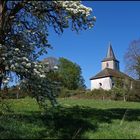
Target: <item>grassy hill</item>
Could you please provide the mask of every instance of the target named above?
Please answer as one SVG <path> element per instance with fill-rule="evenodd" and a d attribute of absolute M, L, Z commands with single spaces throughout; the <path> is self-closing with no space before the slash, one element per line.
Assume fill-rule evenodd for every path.
<path fill-rule="evenodd" d="M 45 112 L 41 113 L 41 110 L 35 100 L 30 98 L 21 99 L 15 100 L 13 99 L 4 101 L 10 106 L 10 109 L 6 108 L 3 111 L 1 105 L 0 110 L 0 139 L 5 138 L 11 139 L 14 138 L 19 139 L 36 138 L 34 139 L 41 138 L 47 138 L 45 139 L 54 138 L 68 138 L 73 139 L 77 138 L 102 139 L 107 139 L 111 138 L 116 139 L 120 138 L 125 139 L 140 139 L 140 103 L 129 102 L 113 101 L 107 101 L 88 99 L 72 99 L 68 98 L 59 100 L 61 107 L 53 110 L 50 106 Z"/>

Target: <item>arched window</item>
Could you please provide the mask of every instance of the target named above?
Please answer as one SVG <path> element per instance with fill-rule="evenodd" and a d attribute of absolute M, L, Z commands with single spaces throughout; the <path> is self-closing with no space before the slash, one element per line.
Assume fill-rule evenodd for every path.
<path fill-rule="evenodd" d="M 99 87 L 102 87 L 102 83 L 99 83 Z"/>
<path fill-rule="evenodd" d="M 113 83 L 112 81 L 112 87 L 116 86 L 115 85 L 114 81 Z"/>
<path fill-rule="evenodd" d="M 109 66 L 109 64 L 107 62 L 106 65 L 107 69 Z"/>

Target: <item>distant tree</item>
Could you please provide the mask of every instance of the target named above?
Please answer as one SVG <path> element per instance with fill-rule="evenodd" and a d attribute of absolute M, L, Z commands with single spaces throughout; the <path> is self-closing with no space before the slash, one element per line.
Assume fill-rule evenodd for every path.
<path fill-rule="evenodd" d="M 129 100 L 132 101 L 140 101 L 140 80 L 137 80 L 133 81 L 133 87 L 129 95 Z"/>
<path fill-rule="evenodd" d="M 127 73 L 134 77 L 135 78 L 140 80 L 140 38 L 139 40 L 135 40 L 131 42 L 129 47 L 126 53 L 124 58 L 125 58 L 126 67 Z"/>
<path fill-rule="evenodd" d="M 120 97 L 122 96 L 124 101 L 126 101 L 128 96 L 129 96 L 129 94 L 132 89 L 132 81 L 130 79 L 126 78 L 113 78 L 114 83 L 114 87 L 112 89 L 113 96 L 117 99 L 117 97 L 121 96 Z"/>
<path fill-rule="evenodd" d="M 48 64 L 48 68 L 52 70 L 57 69 L 59 64 L 59 62 L 57 58 L 53 57 L 49 57 L 45 58 L 42 62 L 46 64 Z"/>
<path fill-rule="evenodd" d="M 59 58 L 59 66 L 58 73 L 60 74 L 62 85 L 66 88 L 71 90 L 76 89 L 85 89 L 85 87 L 84 80 L 82 76 L 82 72 L 80 66 L 65 58 Z"/>
<path fill-rule="evenodd" d="M 7 85 L 12 77 L 9 73 L 14 72 L 19 78 L 21 83 L 26 83 L 27 89 L 30 89 L 30 93 L 34 94 L 37 99 L 39 99 L 40 95 L 48 98 L 51 100 L 54 98 L 51 95 L 51 91 L 49 88 L 50 81 L 46 79 L 49 70 L 47 66 L 45 66 L 41 63 L 38 62 L 38 58 L 43 54 L 47 53 L 47 49 L 52 47 L 48 42 L 48 28 L 52 26 L 56 33 L 60 34 L 63 33 L 64 29 L 70 27 L 74 30 L 77 31 L 90 28 L 94 25 L 95 17 L 90 16 L 92 9 L 85 6 L 79 1 L 32 1 L 26 0 L 20 1 L 14 0 L 10 1 L 6 0 L 0 0 L 0 89 L 2 85 Z"/>

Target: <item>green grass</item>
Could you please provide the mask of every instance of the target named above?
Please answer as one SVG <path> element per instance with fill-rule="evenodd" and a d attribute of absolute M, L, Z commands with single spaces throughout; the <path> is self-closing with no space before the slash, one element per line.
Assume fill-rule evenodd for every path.
<path fill-rule="evenodd" d="M 47 112 L 42 113 L 36 101 L 30 98 L 14 100 L 9 100 L 5 101 L 10 105 L 10 110 L 2 112 L 1 109 L 0 120 L 0 137 L 1 139 L 5 138 L 10 139 L 14 138 L 19 139 L 31 138 L 33 139 L 42 138 L 51 139 L 49 138 L 56 139 L 60 138 L 63 139 L 65 138 L 74 139 L 78 138 L 95 139 L 140 139 L 140 103 L 129 102 L 115 101 L 107 101 L 88 99 L 59 99 L 60 107 L 56 109 L 52 109 L 50 106 L 46 111 Z M 125 113 L 125 118 L 124 116 Z"/>

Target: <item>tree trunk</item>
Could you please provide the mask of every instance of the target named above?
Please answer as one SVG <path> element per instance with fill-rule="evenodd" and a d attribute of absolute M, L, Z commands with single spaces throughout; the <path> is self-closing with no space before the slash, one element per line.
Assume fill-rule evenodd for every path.
<path fill-rule="evenodd" d="M 0 77 L 0 100 L 2 97 L 2 93 L 1 89 L 2 83 L 2 77 Z"/>
<path fill-rule="evenodd" d="M 124 100 L 125 103 L 126 99 L 125 95 L 124 94 L 124 98 L 123 96 Z"/>
<path fill-rule="evenodd" d="M 1 29 L 1 25 L 2 15 L 2 0 L 0 0 L 0 27 Z"/>
<path fill-rule="evenodd" d="M 19 92 L 16 93 L 16 98 L 19 99 Z"/>

